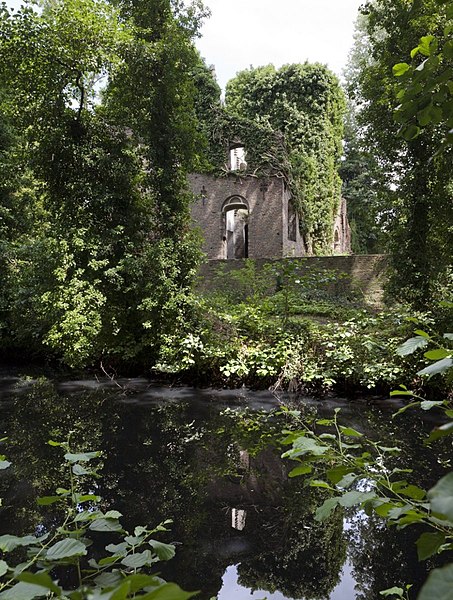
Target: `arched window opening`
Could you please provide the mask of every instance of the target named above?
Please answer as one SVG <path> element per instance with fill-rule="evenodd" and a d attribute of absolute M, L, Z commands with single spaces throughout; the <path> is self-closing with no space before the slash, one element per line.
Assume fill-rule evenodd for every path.
<path fill-rule="evenodd" d="M 246 200 L 239 196 L 232 196 L 223 205 L 222 211 L 225 227 L 224 240 L 225 246 L 225 250 L 224 254 L 225 258 L 229 259 L 248 258 L 248 242 L 249 244 L 248 227 L 249 210 Z"/>
<path fill-rule="evenodd" d="M 289 199 L 287 209 L 287 221 L 288 229 L 287 233 L 288 237 L 288 240 L 293 241 L 297 241 L 297 221 L 296 210 L 293 202 Z"/>
<path fill-rule="evenodd" d="M 229 157 L 229 165 L 231 171 L 241 171 L 247 169 L 246 153 L 244 145 L 240 143 L 230 144 Z"/>
<path fill-rule="evenodd" d="M 341 247 L 339 231 L 338 229 L 335 229 L 334 238 L 334 252 L 339 252 L 341 251 Z"/>

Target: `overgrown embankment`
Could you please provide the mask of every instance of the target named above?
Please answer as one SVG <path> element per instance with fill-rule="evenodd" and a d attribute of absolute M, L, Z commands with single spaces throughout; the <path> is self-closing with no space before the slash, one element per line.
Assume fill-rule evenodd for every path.
<path fill-rule="evenodd" d="M 426 363 L 418 353 L 409 356 L 396 352 L 402 343 L 418 328 L 434 333 L 440 314 L 416 313 L 398 305 L 378 310 L 366 302 L 363 283 L 346 273 L 322 267 L 323 258 L 305 261 L 295 260 L 262 261 L 258 264 L 252 260 L 212 263 L 206 267 L 209 276 L 202 281 L 197 302 L 201 326 L 183 339 L 169 339 L 157 368 L 160 372 L 172 373 L 194 383 L 231 386 L 274 387 L 313 393 L 325 393 L 332 389 L 349 392 L 363 390 L 386 392 L 401 383 L 412 382 L 414 388 L 421 388 L 426 382 L 416 374 Z M 353 256 L 323 259 L 353 265 Z M 433 387 L 446 388 L 439 376 Z M 365 257 L 371 265 L 373 257 Z"/>

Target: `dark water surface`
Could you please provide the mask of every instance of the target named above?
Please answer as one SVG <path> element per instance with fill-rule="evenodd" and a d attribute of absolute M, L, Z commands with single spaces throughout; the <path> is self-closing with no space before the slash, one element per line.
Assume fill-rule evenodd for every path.
<path fill-rule="evenodd" d="M 398 445 L 402 450 L 398 462 L 413 469 L 412 481 L 429 488 L 443 473 L 442 457 L 425 451 L 422 441 L 433 425 L 416 414 L 390 418 L 396 406 L 388 401 L 317 400 L 284 396 L 278 398 L 268 392 L 222 391 L 156 387 L 143 379 L 108 381 L 71 381 L 27 380 L 17 374 L 5 373 L 0 378 L 1 435 L 9 436 L 2 449 L 15 468 L 0 473 L 0 497 L 5 498 L 0 513 L 0 533 L 28 534 L 56 518 L 50 507 L 37 510 L 36 497 L 53 493 L 55 488 L 65 484 L 60 450 L 47 445 L 49 439 L 64 440 L 71 430 L 75 450 L 103 450 L 103 464 L 96 491 L 103 499 L 103 509 L 116 509 L 125 515 L 121 523 L 130 530 L 136 525 L 155 525 L 170 517 L 175 523 L 164 541 L 177 541 L 177 556 L 162 570 L 163 576 L 189 590 L 200 589 L 202 600 L 218 596 L 219 600 L 285 599 L 376 600 L 382 589 L 411 582 L 415 593 L 425 580 L 429 564 L 417 562 L 415 542 L 421 531 L 410 527 L 400 532 L 386 527 L 383 521 L 351 510 L 345 514 L 338 511 L 321 525 L 314 520 L 314 513 L 325 497 L 322 490 L 307 488 L 302 478 L 289 479 L 287 475 L 293 464 L 281 458 L 281 430 L 289 425 L 288 417 L 268 415 L 284 402 L 304 413 L 331 416 L 335 407 L 341 407 L 341 421 L 388 445 Z"/>

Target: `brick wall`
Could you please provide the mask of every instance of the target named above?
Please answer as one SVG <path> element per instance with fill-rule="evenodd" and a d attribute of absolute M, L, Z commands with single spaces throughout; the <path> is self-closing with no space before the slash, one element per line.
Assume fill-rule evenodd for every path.
<path fill-rule="evenodd" d="M 300 255 L 302 251 L 302 242 L 298 233 L 298 242 L 287 242 L 287 205 L 289 194 L 285 187 L 283 179 L 275 177 L 261 178 L 240 175 L 232 173 L 224 177 L 215 177 L 210 175 L 194 174 L 189 176 L 190 187 L 195 197 L 191 212 L 194 225 L 200 227 L 204 237 L 203 250 L 209 259 L 226 259 L 225 214 L 222 210 L 224 203 L 232 196 L 242 197 L 249 208 L 248 229 L 248 257 L 253 258 L 278 258 L 286 254 Z"/>
<path fill-rule="evenodd" d="M 341 277 L 341 294 L 347 293 L 348 287 L 362 298 L 365 304 L 375 307 L 381 306 L 383 302 L 383 287 L 386 281 L 386 272 L 388 261 L 386 255 L 354 255 L 350 256 L 333 256 L 290 258 L 273 260 L 263 259 L 255 259 L 257 269 L 261 269 L 264 264 L 271 263 L 277 264 L 286 261 L 290 261 L 296 265 L 296 272 L 305 273 L 311 270 L 317 271 L 328 270 L 336 271 L 339 275 L 343 274 L 347 277 Z M 241 269 L 244 265 L 244 260 L 210 260 L 201 266 L 199 288 L 203 290 L 214 290 L 218 280 L 216 273 L 221 266 L 227 278 L 229 270 Z M 275 289 L 275 281 L 269 281 L 269 292 Z M 336 294 L 336 289 L 333 285 L 332 296 Z"/>

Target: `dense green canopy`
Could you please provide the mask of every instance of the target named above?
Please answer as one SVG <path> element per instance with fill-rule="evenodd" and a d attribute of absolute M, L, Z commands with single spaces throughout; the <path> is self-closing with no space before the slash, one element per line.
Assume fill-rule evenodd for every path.
<path fill-rule="evenodd" d="M 444 134 L 439 112 L 433 104 L 443 98 L 444 90 L 437 90 L 436 69 L 420 60 L 420 49 L 412 53 L 415 68 L 418 64 L 426 66 L 427 81 L 423 89 L 413 89 L 404 100 L 395 74 L 394 66 L 407 61 L 421 38 L 431 35 L 444 36 L 444 30 L 448 25 L 445 3 L 434 0 L 371 0 L 364 5 L 348 75 L 349 94 L 356 112 L 356 120 L 364 153 L 372 152 L 379 175 L 373 189 L 379 188 L 380 202 L 374 204 L 374 219 L 384 216 L 391 237 L 390 246 L 393 265 L 392 292 L 395 297 L 408 301 L 417 307 L 426 307 L 434 297 L 444 294 L 451 254 L 452 192 L 452 153 L 449 149 L 441 155 L 436 154 Z M 423 132 L 416 127 L 413 132 L 404 124 L 410 102 L 410 93 L 421 94 L 427 101 L 421 111 L 416 100 L 413 106 L 418 124 L 424 123 Z M 400 108 L 394 113 L 401 101 L 406 108 Z M 423 111 L 432 115 L 428 119 Z M 432 98 L 429 90 L 436 92 Z"/>
<path fill-rule="evenodd" d="M 2 146 L 1 212 L 3 219 L 0 345 L 45 353 L 45 347 L 71 365 L 84 365 L 108 355 L 135 361 L 157 355 L 163 337 L 190 325 L 190 312 L 186 309 L 199 250 L 188 227 L 190 197 L 186 188 L 186 174 L 192 167 L 197 135 L 194 102 L 195 89 L 189 73 L 199 60 L 192 41 L 202 15 L 193 6 L 185 10 L 167 0 L 110 4 L 92 0 L 51 0 L 40 13 L 29 3 L 15 13 L 2 6 L 0 14 L 0 59 Z"/>

